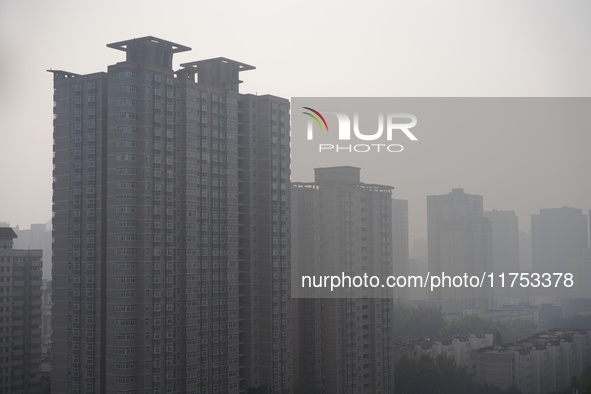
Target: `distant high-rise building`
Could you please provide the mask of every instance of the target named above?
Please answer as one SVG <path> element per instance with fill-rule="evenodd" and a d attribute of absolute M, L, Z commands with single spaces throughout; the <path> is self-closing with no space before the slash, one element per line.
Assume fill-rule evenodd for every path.
<path fill-rule="evenodd" d="M 0 393 L 34 393 L 40 391 L 41 337 L 41 291 L 42 269 L 42 250 L 27 249 L 21 250 L 14 248 L 14 239 L 18 237 L 11 227 L 0 227 Z"/>
<path fill-rule="evenodd" d="M 107 45 L 126 53 L 126 60 L 110 66 L 107 71 L 84 75 L 53 69 L 54 78 L 53 293 L 53 352 L 52 391 L 62 393 L 233 393 L 264 385 L 281 394 L 292 390 L 291 344 L 289 175 L 290 171 L 289 102 L 281 97 L 239 94 L 239 73 L 255 67 L 222 57 L 182 64 L 180 70 L 172 71 L 172 56 L 191 48 L 154 37 L 144 37 Z"/>
<path fill-rule="evenodd" d="M 52 316 L 52 307 L 51 294 L 52 292 L 51 281 L 43 280 L 41 287 L 41 294 L 42 300 L 41 307 L 42 311 L 41 332 L 41 345 L 42 353 L 46 354 L 50 353 L 51 348 L 52 330 L 51 320 Z"/>
<path fill-rule="evenodd" d="M 432 275 L 464 276 L 466 274 L 470 276 L 475 275 L 481 277 L 485 272 L 490 274 L 492 266 L 492 230 L 490 220 L 483 216 L 483 196 L 466 194 L 463 189 L 453 189 L 450 194 L 427 196 L 428 236 L 428 249 L 429 269 Z M 436 288 L 432 293 L 432 297 L 454 301 L 456 311 L 461 312 L 468 309 L 485 309 L 491 306 L 491 297 L 489 289 L 485 286 L 478 288 L 467 286 L 460 286 L 446 285 Z"/>
<path fill-rule="evenodd" d="M 588 239 L 588 228 L 587 215 L 584 215 L 581 209 L 564 207 L 549 209 L 541 209 L 539 214 L 531 215 L 533 268 L 535 272 L 552 272 L 558 269 L 562 270 L 569 269 L 574 270 L 581 260 L 585 249 L 589 248 Z"/>
<path fill-rule="evenodd" d="M 539 214 L 531 215 L 532 259 L 533 271 L 540 274 L 549 273 L 571 273 L 576 277 L 583 278 L 589 245 L 588 219 L 581 209 L 566 207 L 561 208 L 541 209 Z M 572 296 L 584 290 L 581 281 L 575 279 L 573 288 L 565 288 L 564 286 L 550 287 L 544 290 L 544 294 L 551 294 L 557 296 Z"/>
<path fill-rule="evenodd" d="M 360 169 L 353 167 L 316 168 L 314 183 L 292 183 L 292 253 L 294 268 L 325 267 L 335 275 L 340 275 L 343 268 L 348 275 L 379 275 L 383 280 L 393 272 L 392 253 L 392 187 L 361 183 L 360 178 Z M 382 298 L 358 297 L 330 298 L 294 298 L 294 383 L 303 393 L 394 393 L 393 341 L 391 336 L 392 310 L 392 295 Z"/>
<path fill-rule="evenodd" d="M 43 250 L 43 279 L 51 279 L 51 257 L 52 239 L 51 220 L 47 223 L 35 224 L 30 224 L 30 229 L 22 230 L 16 226 L 15 231 L 18 237 L 15 241 L 15 247 L 21 249 L 39 249 Z"/>
<path fill-rule="evenodd" d="M 401 275 L 406 276 L 410 274 L 409 249 L 409 237 L 408 214 L 408 200 L 392 199 L 392 245 L 394 274 L 399 276 Z M 407 299 L 411 293 L 411 288 L 397 288 L 394 294 L 395 298 L 403 299 Z"/>

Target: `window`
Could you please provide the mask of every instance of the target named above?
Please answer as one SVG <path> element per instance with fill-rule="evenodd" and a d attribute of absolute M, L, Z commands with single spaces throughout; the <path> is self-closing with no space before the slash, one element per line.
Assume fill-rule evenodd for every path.
<path fill-rule="evenodd" d="M 120 241 L 133 241 L 137 240 L 137 235 L 135 234 L 117 234 L 117 240 Z M 119 268 L 119 262 L 117 267 Z M 133 268 L 135 268 L 134 266 Z"/>
<path fill-rule="evenodd" d="M 119 355 L 126 355 L 135 354 L 135 348 L 133 347 L 117 347 L 116 350 L 116 354 Z"/>
<path fill-rule="evenodd" d="M 129 78 L 136 79 L 137 77 L 136 73 L 133 71 L 126 70 L 124 71 L 119 71 L 118 74 L 118 78 Z"/>
<path fill-rule="evenodd" d="M 138 119 L 138 117 L 137 113 L 129 112 L 118 112 L 116 115 L 116 119 Z"/>
<path fill-rule="evenodd" d="M 137 134 L 137 129 L 136 127 L 128 126 L 118 126 L 117 128 L 117 132 L 120 133 L 128 133 Z"/>
<path fill-rule="evenodd" d="M 136 277 L 134 276 L 117 276 L 116 279 L 117 283 L 136 283 Z"/>
<path fill-rule="evenodd" d="M 133 290 L 118 290 L 116 294 L 118 298 L 133 298 L 136 296 L 136 292 Z"/>
<path fill-rule="evenodd" d="M 118 147 L 136 147 L 137 145 L 137 141 L 135 140 L 129 140 L 125 139 L 123 140 L 117 140 L 116 145 Z"/>
<path fill-rule="evenodd" d="M 136 336 L 136 334 L 132 332 L 131 333 L 127 332 L 123 333 L 117 333 L 116 336 L 116 340 L 119 341 L 128 341 L 135 340 Z"/>
<path fill-rule="evenodd" d="M 116 207 L 116 212 L 119 213 L 134 213 L 137 211 L 137 207 L 136 206 L 128 205 L 121 205 Z"/>
<path fill-rule="evenodd" d="M 136 156 L 135 154 L 127 153 L 123 153 L 121 154 L 117 154 L 117 161 L 136 161 Z"/>
<path fill-rule="evenodd" d="M 123 167 L 119 167 L 121 168 L 117 168 L 117 174 L 120 175 L 136 175 L 137 173 L 137 169 L 135 168 Z"/>
<path fill-rule="evenodd" d="M 125 181 L 119 181 L 121 182 L 117 182 L 117 189 L 137 189 L 137 182 Z"/>
<path fill-rule="evenodd" d="M 118 91 L 121 92 L 126 91 L 133 92 L 137 92 L 137 86 L 133 85 L 125 84 L 118 86 Z"/>

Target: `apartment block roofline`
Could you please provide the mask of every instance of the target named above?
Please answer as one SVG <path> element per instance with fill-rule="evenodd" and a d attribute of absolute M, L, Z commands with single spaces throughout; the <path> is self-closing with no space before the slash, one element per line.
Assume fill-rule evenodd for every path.
<path fill-rule="evenodd" d="M 237 61 L 224 57 L 217 57 L 213 58 L 184 63 L 183 62 L 180 66 L 184 68 L 197 68 L 201 65 L 209 64 L 214 63 L 224 63 L 233 65 L 238 67 L 238 71 L 245 71 L 252 70 L 256 69 L 256 67 L 248 64 Z"/>
<path fill-rule="evenodd" d="M 0 227 L 0 239 L 13 239 L 18 238 L 18 237 L 14 230 L 10 227 Z"/>
<path fill-rule="evenodd" d="M 384 185 L 378 184 L 372 184 L 360 182 L 355 185 L 360 189 L 363 189 L 376 192 L 381 192 L 390 193 L 396 188 L 393 186 Z M 319 186 L 317 182 L 292 182 L 291 185 L 292 188 L 299 188 L 318 189 Z"/>
<path fill-rule="evenodd" d="M 348 169 L 352 169 L 361 170 L 361 168 L 359 167 L 344 165 L 340 166 L 336 166 L 324 167 L 320 167 L 314 168 L 314 170 L 331 169 L 329 170 L 343 169 L 347 168 Z"/>
<path fill-rule="evenodd" d="M 175 53 L 190 51 L 190 47 L 185 46 L 151 36 L 146 37 L 136 38 L 108 44 L 107 47 L 123 51 L 126 53 L 126 62 L 137 64 L 161 67 L 172 71 L 172 60 Z"/>
<path fill-rule="evenodd" d="M 294 188 L 301 188 L 318 189 L 318 184 L 314 182 L 291 182 L 291 187 Z"/>
<path fill-rule="evenodd" d="M 145 36 L 145 37 L 130 39 L 118 42 L 107 44 L 106 46 L 110 48 L 119 50 L 127 52 L 130 44 L 137 44 L 145 42 L 151 42 L 157 44 L 161 44 L 172 47 L 172 53 L 177 53 L 181 52 L 190 51 L 192 48 L 166 40 L 151 36 Z"/>
<path fill-rule="evenodd" d="M 378 184 L 360 183 L 358 188 L 370 190 L 376 192 L 392 193 L 392 192 L 395 188 L 396 187 L 392 186 Z"/>
<path fill-rule="evenodd" d="M 54 79 L 63 78 L 69 78 L 81 76 L 78 74 L 62 70 L 58 70 L 48 69 L 50 70 L 46 70 L 46 71 L 54 74 Z"/>
<path fill-rule="evenodd" d="M 198 77 L 198 82 L 208 86 L 213 86 L 231 91 L 238 92 L 238 85 L 243 82 L 239 78 L 240 71 L 254 70 L 254 66 L 223 57 L 208 59 L 185 63 L 181 64 L 181 69 L 175 72 L 179 78 L 187 78 L 194 79 L 196 74 Z"/>

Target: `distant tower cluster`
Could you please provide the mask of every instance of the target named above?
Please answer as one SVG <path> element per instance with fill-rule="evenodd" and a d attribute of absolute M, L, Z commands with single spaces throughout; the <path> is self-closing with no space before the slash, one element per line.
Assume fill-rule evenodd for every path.
<path fill-rule="evenodd" d="M 574 288 L 566 288 L 562 286 L 550 292 L 546 290 L 541 294 L 567 297 L 580 296 L 591 296 L 588 284 L 591 284 L 591 255 L 589 251 L 589 229 L 588 218 L 581 209 L 566 207 L 561 208 L 541 209 L 539 214 L 531 215 L 531 230 L 533 271 L 541 273 L 572 273 L 576 278 Z"/>
<path fill-rule="evenodd" d="M 458 188 L 445 195 L 439 195 L 427 196 L 428 240 L 428 249 L 429 269 L 432 274 L 463 275 L 476 275 L 481 276 L 483 272 L 491 272 L 492 264 L 492 230 L 491 221 L 483 215 L 483 196 L 466 194 L 463 189 Z M 468 310 L 483 310 L 491 306 L 492 299 L 488 288 L 452 287 L 439 287 L 432 294 L 433 298 L 451 301 L 451 309 L 457 312 L 464 312 Z"/>

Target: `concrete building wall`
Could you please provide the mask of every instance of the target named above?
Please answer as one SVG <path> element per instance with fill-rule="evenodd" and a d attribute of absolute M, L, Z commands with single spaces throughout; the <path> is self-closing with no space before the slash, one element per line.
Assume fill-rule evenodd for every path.
<path fill-rule="evenodd" d="M 350 167 L 316 168 L 314 183 L 293 183 L 292 191 L 293 258 L 299 269 L 304 270 L 320 267 L 327 272 L 341 272 L 344 266 L 351 275 L 367 272 L 384 277 L 392 272 L 392 228 L 391 187 L 361 183 L 359 168 Z M 392 298 L 376 298 L 348 297 L 323 299 L 307 298 L 294 299 L 294 329 L 298 338 L 294 351 L 294 357 L 296 386 L 305 392 L 316 393 L 392 393 L 394 389 L 394 366 L 390 331 Z"/>
<path fill-rule="evenodd" d="M 429 270 L 434 274 L 440 275 L 444 273 L 451 276 L 464 275 L 480 275 L 484 272 L 491 272 L 492 264 L 492 232 L 490 220 L 483 216 L 483 196 L 465 194 L 463 189 L 453 189 L 451 193 L 445 195 L 427 196 L 428 224 L 428 248 Z M 430 294 L 432 298 L 450 300 L 454 302 L 456 312 L 486 309 L 491 306 L 491 291 L 485 287 L 479 288 L 456 288 L 449 286 L 444 288 L 438 288 Z"/>
<path fill-rule="evenodd" d="M 473 371 L 477 382 L 494 385 L 504 390 L 513 385 L 522 393 L 543 394 L 561 391 L 570 386 L 573 376 L 581 378 L 584 368 L 590 366 L 587 360 L 588 342 L 591 338 L 591 333 L 582 329 L 581 331 L 555 331 L 536 334 L 517 343 L 499 347 L 489 347 L 472 352 Z"/>
<path fill-rule="evenodd" d="M 284 98 L 244 95 L 238 92 L 239 72 L 255 68 L 223 57 L 184 64 L 175 72 L 171 67 L 173 54 L 190 48 L 150 36 L 107 45 L 126 53 L 126 60 L 108 67 L 108 72 L 83 75 L 54 70 L 54 272 L 53 276 L 55 321 L 53 387 L 56 392 L 127 392 L 131 390 L 170 392 L 236 392 L 265 384 L 277 392 L 291 391 L 291 347 L 289 286 L 289 227 L 289 104 Z"/>
<path fill-rule="evenodd" d="M 29 249 L 25 250 L 15 249 L 13 241 L 17 236 L 11 228 L 1 227 L 0 232 L 0 392 L 19 393 L 23 394 L 40 391 L 41 337 L 41 306 L 42 250 Z"/>

